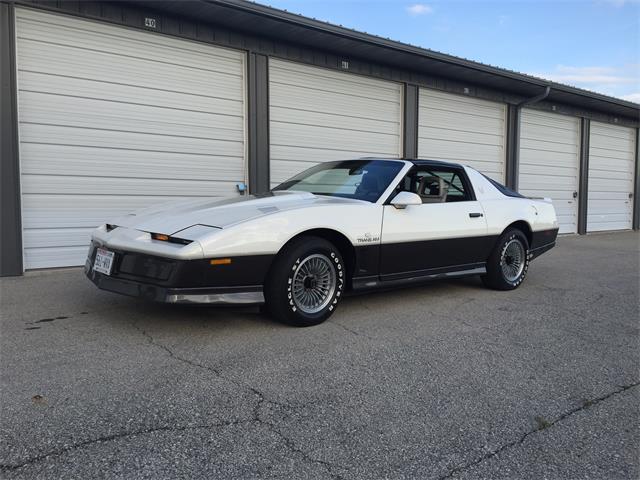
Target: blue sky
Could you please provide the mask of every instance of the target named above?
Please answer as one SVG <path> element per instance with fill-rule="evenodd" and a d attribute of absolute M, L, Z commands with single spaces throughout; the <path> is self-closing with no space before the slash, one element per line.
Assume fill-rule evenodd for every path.
<path fill-rule="evenodd" d="M 260 0 L 261 3 L 370 33 L 493 65 L 535 75 L 640 103 L 640 0 L 543 0 L 479 1 L 465 0 L 431 1 L 373 0 Z"/>

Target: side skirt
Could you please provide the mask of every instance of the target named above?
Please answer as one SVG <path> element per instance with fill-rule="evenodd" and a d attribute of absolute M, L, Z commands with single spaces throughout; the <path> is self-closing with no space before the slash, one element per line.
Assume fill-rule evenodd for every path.
<path fill-rule="evenodd" d="M 415 284 L 426 283 L 431 281 L 464 277 L 469 276 L 486 274 L 486 267 L 484 263 L 481 264 L 473 264 L 464 269 L 450 269 L 446 271 L 431 271 L 409 272 L 400 278 L 396 275 L 382 276 L 384 277 L 373 276 L 354 278 L 352 281 L 352 291 L 356 292 L 370 290 L 385 288 L 393 288 Z"/>
<path fill-rule="evenodd" d="M 530 250 L 530 259 L 532 260 L 538 257 L 549 250 L 555 246 L 556 242 L 554 241 L 552 242 L 547 244 Z"/>

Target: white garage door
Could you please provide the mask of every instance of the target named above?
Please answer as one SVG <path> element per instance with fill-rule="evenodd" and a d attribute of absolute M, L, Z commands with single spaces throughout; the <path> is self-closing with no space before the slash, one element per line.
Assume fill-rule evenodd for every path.
<path fill-rule="evenodd" d="M 633 201 L 629 196 L 633 193 L 634 181 L 635 137 L 635 129 L 596 122 L 591 122 L 590 133 L 587 231 L 594 231 L 632 229 Z"/>
<path fill-rule="evenodd" d="M 452 94 L 421 88 L 419 92 L 419 109 L 418 152 L 420 158 L 459 162 L 470 166 L 503 184 L 505 180 L 505 121 L 506 105 L 465 96 Z"/>
<path fill-rule="evenodd" d="M 577 233 L 578 201 L 573 194 L 579 190 L 580 122 L 579 118 L 528 109 L 523 109 L 521 113 L 519 170 L 519 192 L 527 196 L 538 197 L 551 197 L 558 217 L 560 233 Z"/>
<path fill-rule="evenodd" d="M 269 69 L 270 121 L 270 166 L 271 184 L 275 185 L 319 162 L 368 156 L 399 157 L 401 153 L 402 86 L 398 83 L 379 80 L 352 74 L 298 64 L 270 58 Z"/>
<path fill-rule="evenodd" d="M 118 27 L 17 8 L 17 44 L 20 144 L 25 267 L 30 268 L 78 265 L 83 264 L 91 229 L 113 216 L 171 198 L 234 195 L 236 182 L 245 180 L 244 115 L 244 53 Z"/>

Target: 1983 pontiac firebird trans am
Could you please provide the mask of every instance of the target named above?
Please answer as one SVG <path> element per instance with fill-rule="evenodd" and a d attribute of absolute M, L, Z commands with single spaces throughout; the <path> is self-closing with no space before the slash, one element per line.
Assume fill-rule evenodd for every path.
<path fill-rule="evenodd" d="M 316 325 L 331 316 L 346 292 L 403 285 L 435 279 L 479 274 L 486 286 L 504 291 L 517 288 L 525 278 L 531 260 L 554 246 L 559 226 L 551 201 L 525 198 L 466 166 L 430 160 L 363 159 L 322 163 L 286 181 L 266 194 L 228 199 L 197 199 L 153 207 L 113 220 L 94 231 L 85 269 L 87 276 L 101 289 L 168 303 L 263 304 L 274 318 L 296 326 Z"/>

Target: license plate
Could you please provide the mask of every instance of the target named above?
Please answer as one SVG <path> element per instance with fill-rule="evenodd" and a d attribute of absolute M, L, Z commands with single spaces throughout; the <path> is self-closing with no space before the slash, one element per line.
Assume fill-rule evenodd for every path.
<path fill-rule="evenodd" d="M 100 248 L 97 249 L 93 267 L 94 271 L 102 273 L 106 275 L 110 275 L 112 268 L 114 256 L 114 252 L 113 252 Z"/>

